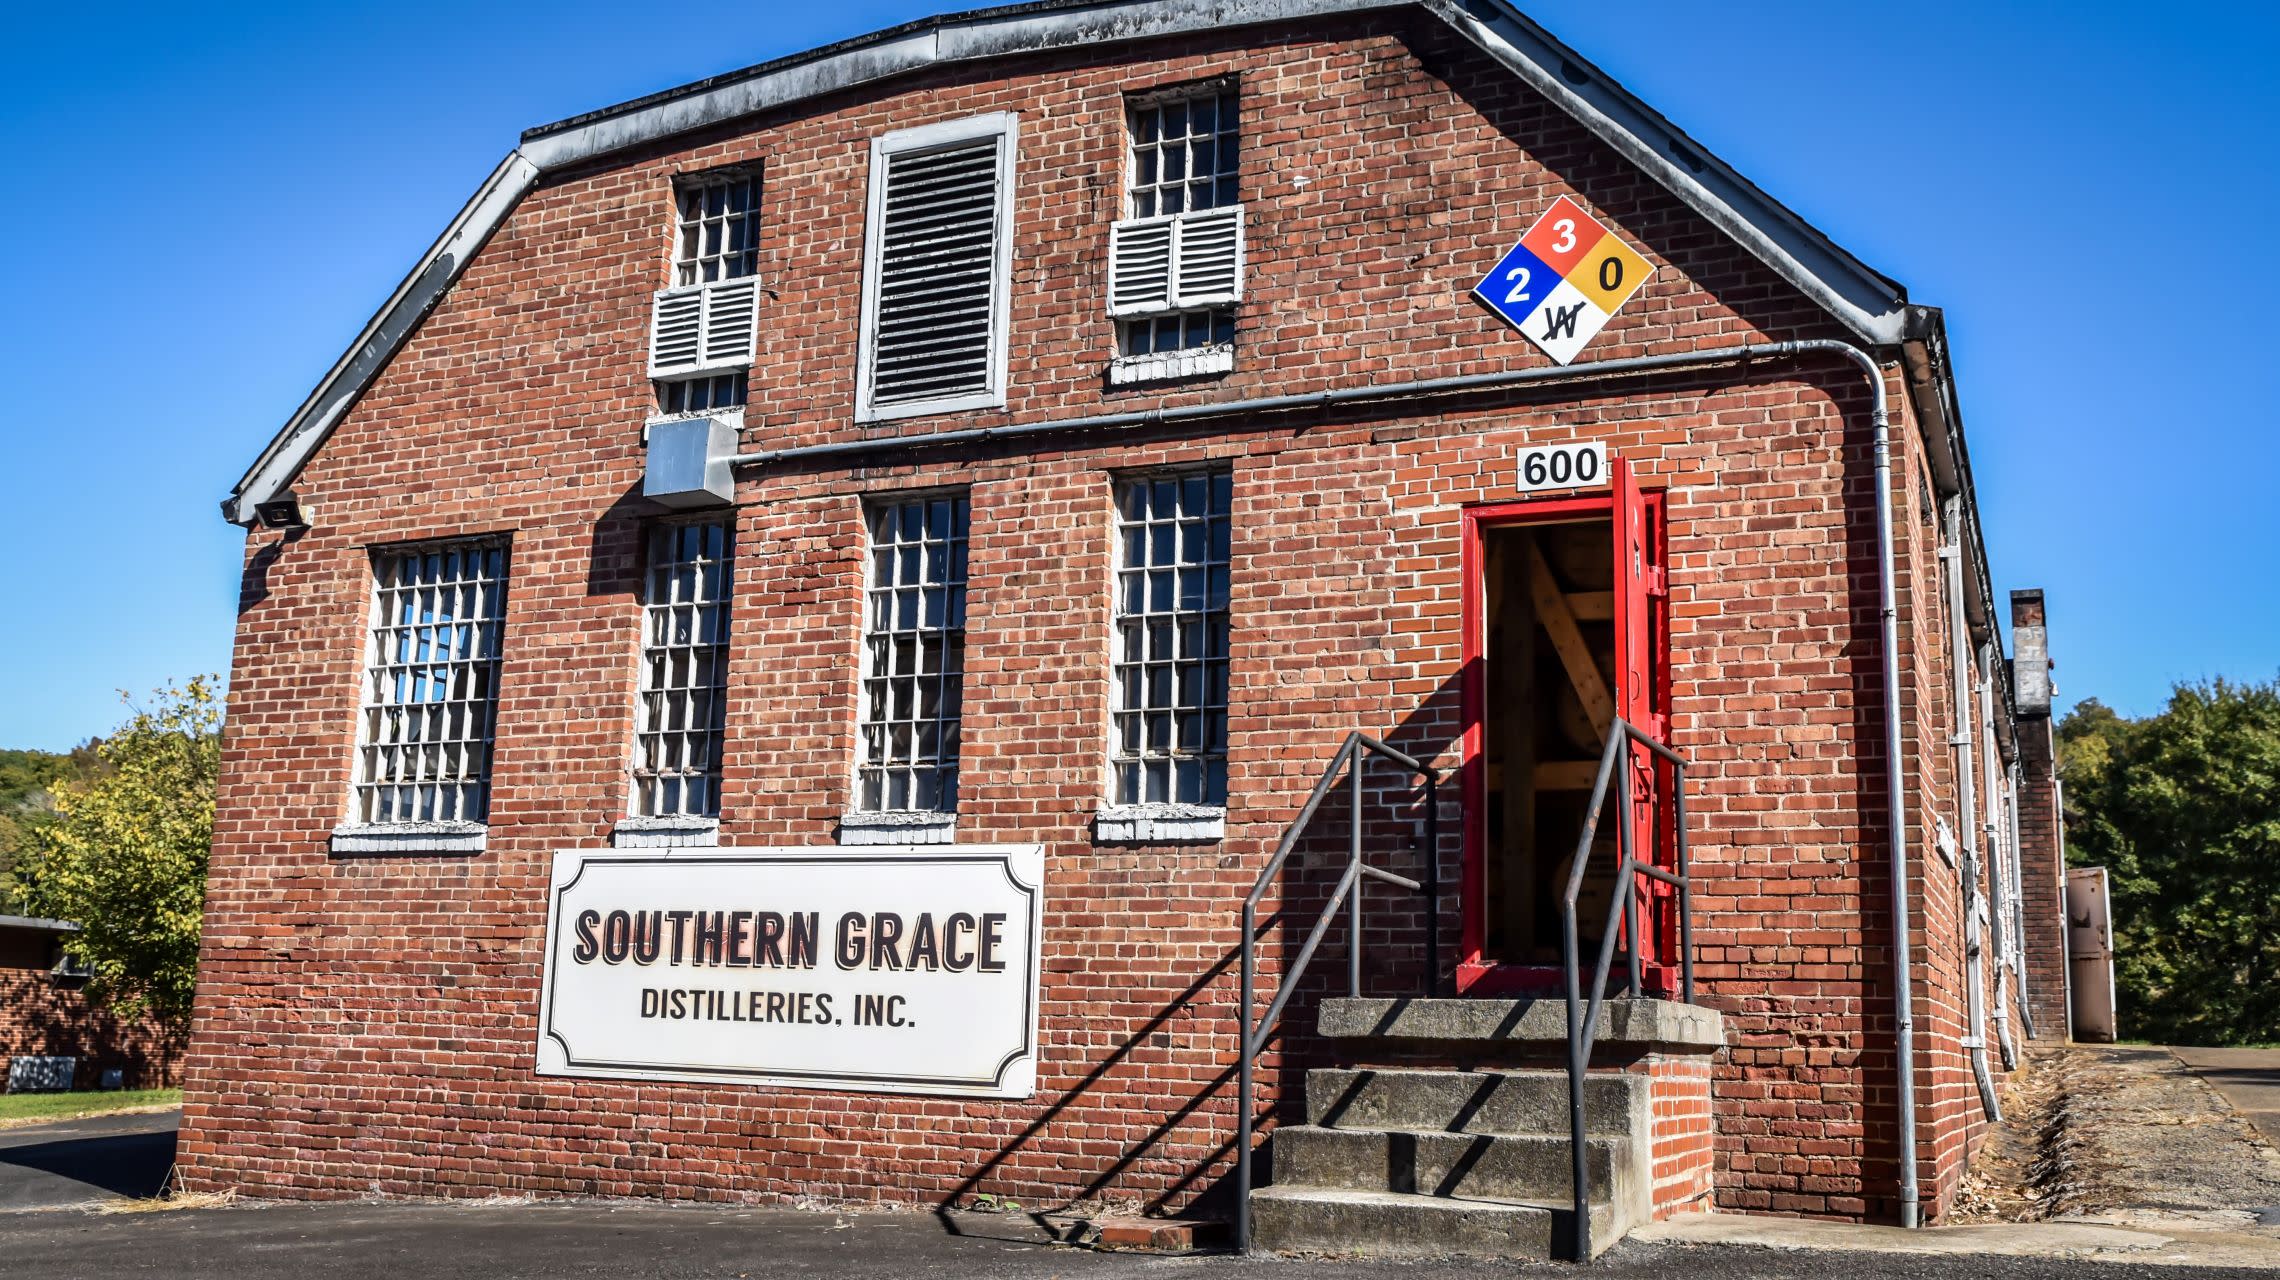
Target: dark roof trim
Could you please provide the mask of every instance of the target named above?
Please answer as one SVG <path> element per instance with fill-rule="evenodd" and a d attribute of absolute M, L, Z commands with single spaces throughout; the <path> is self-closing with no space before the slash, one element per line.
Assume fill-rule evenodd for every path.
<path fill-rule="evenodd" d="M 278 496 L 458 277 L 472 257 L 544 174 L 805 100 L 934 67 L 1026 53 L 1395 8 L 1418 8 L 1447 23 L 1648 173 L 1835 317 L 1859 340 L 1883 348 L 1905 338 L 1906 294 L 1731 169 L 1503 0 L 1042 0 L 918 21 L 530 130 L 500 165 L 221 505 L 227 520 L 253 524 L 255 505 Z"/>
<path fill-rule="evenodd" d="M 63 934 L 80 932 L 81 926 L 77 923 L 55 919 L 7 915 L 0 915 L 0 930 L 18 930 L 49 934 Z"/>

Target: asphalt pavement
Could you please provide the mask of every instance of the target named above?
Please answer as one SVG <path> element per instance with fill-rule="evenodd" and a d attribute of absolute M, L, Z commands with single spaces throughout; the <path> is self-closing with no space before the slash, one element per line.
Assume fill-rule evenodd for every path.
<path fill-rule="evenodd" d="M 2280 1049 L 2239 1049 L 2172 1047 L 2169 1052 L 2209 1084 L 2257 1128 L 2266 1141 L 2280 1148 Z"/>
<path fill-rule="evenodd" d="M 1768 1277 L 1857 1277 L 1861 1280 L 2193 1280 L 2274 1272 L 2086 1259 L 2081 1249 L 2068 1256 L 1987 1256 L 1967 1247 L 1942 1253 L 1852 1251 L 1839 1239 L 1756 1244 L 1673 1240 L 1624 1242 L 1586 1269 L 1563 1263 L 1419 1262 L 1119 1254 L 1046 1243 L 1038 1225 L 1024 1216 L 705 1207 L 622 1202 L 276 1203 L 109 1213 L 119 1200 L 150 1197 L 160 1188 L 172 1159 L 176 1115 L 109 1116 L 0 1132 L 0 1275 L 12 1280 L 401 1280 L 408 1275 L 427 1280 L 774 1280 L 778 1277 L 940 1277 L 961 1280 L 1249 1280 L 1253 1277 L 1324 1277 L 1330 1280 L 1479 1280 L 1483 1275 L 1708 1280 Z"/>
<path fill-rule="evenodd" d="M 173 1162 L 179 1111 L 169 1112 L 116 1114 L 0 1130 L 0 1212 L 70 1206 L 123 1198 L 141 1199 L 158 1193 Z"/>
<path fill-rule="evenodd" d="M 1017 1219 L 1000 1236 L 966 1222 L 955 1232 L 925 1213 L 838 1214 L 787 1209 L 716 1210 L 604 1204 L 332 1204 L 226 1208 L 105 1216 L 70 1210 L 0 1215 L 0 1273 L 43 1280 L 145 1280 L 158 1274 L 178 1280 L 514 1280 L 577 1280 L 773 1280 L 777 1277 L 940 1277 L 961 1280 L 1119 1280 L 1320 1277 L 1330 1280 L 1479 1280 L 1484 1276 L 1590 1277 L 1595 1280 L 1738 1280 L 1761 1277 L 1840 1277 L 1864 1280 L 2181 1280 L 2264 1273 L 2060 1258 L 1858 1254 L 1626 1242 L 1586 1269 L 1562 1263 L 1417 1263 L 1115 1254 L 1031 1243 Z"/>

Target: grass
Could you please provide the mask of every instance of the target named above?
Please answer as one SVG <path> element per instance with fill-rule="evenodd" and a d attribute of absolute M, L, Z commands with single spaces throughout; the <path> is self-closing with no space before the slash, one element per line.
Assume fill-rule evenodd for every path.
<path fill-rule="evenodd" d="M 0 1128 L 25 1124 L 142 1109 L 169 1107 L 181 1103 L 180 1089 L 153 1089 L 128 1091 L 0 1094 Z"/>

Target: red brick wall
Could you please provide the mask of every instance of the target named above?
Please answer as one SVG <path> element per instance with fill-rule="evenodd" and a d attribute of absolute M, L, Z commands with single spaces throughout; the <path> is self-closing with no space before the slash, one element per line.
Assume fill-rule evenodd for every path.
<path fill-rule="evenodd" d="M 1647 1064 L 1653 1120 L 1651 1135 L 1653 1217 L 1657 1220 L 1710 1207 L 1715 1163 L 1714 1120 L 1711 1088 L 1714 1065 L 1708 1057 L 1653 1057 Z"/>
<path fill-rule="evenodd" d="M 1459 510 L 1512 495 L 1516 450 L 1548 440 L 1603 439 L 1669 494 L 1674 735 L 1699 764 L 1702 980 L 1739 1035 L 1715 1076 L 1720 1204 L 1846 1215 L 1889 1213 L 1893 1118 L 1868 400 L 1849 366 L 1809 364 L 1246 423 L 1205 432 L 1132 432 L 742 475 L 723 842 L 826 844 L 849 797 L 863 494 L 969 484 L 973 507 L 960 839 L 1044 841 L 1048 859 L 1040 1091 L 1019 1104 L 535 1078 L 530 1072 L 547 860 L 556 847 L 602 842 L 624 806 L 636 644 L 635 567 L 647 297 L 664 280 L 672 173 L 758 158 L 767 164 L 761 275 L 770 288 L 745 446 L 775 447 L 849 435 L 868 140 L 881 131 L 993 110 L 1022 112 L 1008 410 L 943 419 L 945 427 L 1466 373 L 1542 361 L 1464 293 L 1554 195 L 1577 193 L 1660 268 L 1590 352 L 1597 358 L 1838 332 L 1787 287 L 1601 145 L 1435 24 L 1383 18 L 1152 46 L 1133 56 L 1019 60 L 850 93 L 534 191 L 298 481 L 316 528 L 249 539 L 181 1159 L 188 1183 L 272 1195 L 579 1193 L 743 1199 L 812 1194 L 927 1203 L 987 1191 L 1042 1205 L 1097 1199 L 1179 1209 L 1213 1186 L 1231 1137 L 1235 906 L 1343 733 L 1358 727 L 1453 766 L 1459 725 Z M 1111 470 L 1211 458 L 1236 475 L 1229 836 L 1210 847 L 1096 847 L 1088 823 L 1105 793 Z M 371 544 L 484 531 L 512 532 L 512 578 L 488 851 L 479 857 L 328 858 L 326 836 L 345 811 Z M 1251 272 L 1234 375 L 1177 391 L 1103 389 L 1113 338 L 1099 301 L 1107 225 L 1118 214 L 1122 92 L 1232 71 L 1242 76 Z M 1928 793 L 1938 776 L 1939 649 L 1931 536 L 1903 520 L 1910 780 Z M 1922 458 L 1898 373 L 1888 371 L 1903 515 L 1914 512 Z M 1373 916 L 1378 984 L 1415 960 L 1416 919 Z M 1940 973 L 1936 875 L 1918 924 L 1920 968 Z M 1261 1078 L 1293 1101 L 1303 1036 Z M 1444 811 L 1444 884 L 1457 883 L 1455 787 Z M 1284 887 L 1299 900 L 1321 888 L 1305 866 Z"/>
<path fill-rule="evenodd" d="M 2022 770 L 2019 792 L 2019 816 L 2027 996 L 2033 1010 L 2037 1039 L 2062 1042 L 2072 1037 L 2064 901 L 2065 867 L 2053 721 L 2044 716 L 2021 719 L 2019 730 Z"/>

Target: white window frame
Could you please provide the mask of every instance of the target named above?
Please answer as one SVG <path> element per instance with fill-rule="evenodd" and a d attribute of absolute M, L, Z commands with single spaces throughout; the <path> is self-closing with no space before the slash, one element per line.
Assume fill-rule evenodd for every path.
<path fill-rule="evenodd" d="M 1234 642 L 1235 495 L 1236 469 L 1229 460 L 1218 459 L 1200 464 L 1119 472 L 1111 476 L 1110 497 L 1111 550 L 1108 712 L 1104 777 L 1107 793 L 1095 818 L 1095 842 L 1106 844 L 1164 844 L 1210 842 L 1225 838 L 1225 789 L 1232 785 L 1230 742 L 1233 726 Z M 1168 481 L 1176 485 L 1199 477 L 1208 485 L 1223 478 L 1228 486 L 1227 524 L 1229 547 L 1224 567 L 1228 578 L 1227 604 L 1223 612 L 1223 661 L 1228 673 L 1226 700 L 1221 704 L 1221 745 L 1217 755 L 1222 775 L 1223 798 L 1218 803 L 1146 798 L 1144 785 L 1138 799 L 1126 800 L 1120 779 L 1122 720 L 1134 711 L 1125 705 L 1123 690 L 1123 634 L 1128 615 L 1123 609 L 1128 527 L 1121 498 L 1125 487 Z M 1203 669 L 1199 674 L 1208 706 L 1209 659 L 1199 659 Z M 1181 614 L 1144 611 L 1141 617 L 1177 618 Z M 1176 766 L 1177 750 L 1162 757 Z M 1209 572 L 1208 545 L 1203 570 Z M 1143 668 L 1158 659 L 1143 659 Z M 1205 614 L 1209 614 L 1207 585 Z"/>
<path fill-rule="evenodd" d="M 640 644 L 637 661 L 634 749 L 628 763 L 629 790 L 626 817 L 619 823 L 620 844 L 630 843 L 622 837 L 629 832 L 716 830 L 722 805 L 721 776 L 727 745 L 728 668 L 733 655 L 737 526 L 732 513 L 660 520 L 643 528 Z M 648 813 L 660 775 L 644 773 L 642 762 L 649 739 L 673 733 L 712 735 L 714 757 L 706 781 L 710 794 L 703 812 Z M 654 721 L 650 707 L 653 698 L 669 705 L 676 695 L 686 699 L 697 691 L 693 685 L 653 689 L 650 683 L 651 664 L 660 653 L 714 649 L 714 683 L 705 691 L 712 695 L 710 724 L 701 730 L 670 730 Z M 656 594 L 661 563 L 656 554 L 660 540 L 679 538 L 696 529 L 717 529 L 721 536 L 718 595 L 710 600 L 659 600 Z M 658 614 L 684 608 L 699 610 L 709 607 L 718 610 L 717 640 L 710 643 L 658 644 L 655 637 Z"/>
<path fill-rule="evenodd" d="M 1210 325 L 1220 315 L 1239 318 L 1247 263 L 1247 207 L 1243 199 L 1240 85 L 1233 76 L 1126 94 L 1122 114 L 1122 217 L 1111 227 L 1108 275 L 1103 290 L 1114 331 L 1115 354 L 1108 368 L 1109 385 L 1123 386 L 1228 373 L 1235 368 L 1235 342 L 1230 340 L 1138 354 L 1129 351 L 1131 327 L 1170 318 L 1195 317 Z M 1201 210 L 1189 206 L 1176 213 L 1162 213 L 1161 142 L 1141 143 L 1138 113 L 1159 111 L 1172 102 L 1192 104 L 1208 98 L 1218 100 L 1223 108 L 1214 131 L 1216 163 L 1232 141 L 1237 158 L 1233 168 L 1213 173 L 1214 204 Z M 1232 288 L 1192 293 L 1180 281 L 1184 233 L 1189 227 L 1224 221 L 1232 224 L 1234 256 Z M 1159 304 L 1119 305 L 1115 281 L 1126 237 L 1160 234 L 1164 240 L 1167 297 Z M 1155 181 L 1142 184 L 1138 162 L 1144 145 L 1157 148 L 1159 168 Z M 1136 209 L 1144 194 L 1154 198 L 1157 211 L 1143 215 Z M 1232 180 L 1234 200 L 1217 200 L 1218 185 Z M 1191 173 L 1181 185 L 1194 182 Z"/>
<path fill-rule="evenodd" d="M 871 152 L 856 392 L 856 420 L 872 422 L 975 409 L 1004 407 L 1006 400 L 1014 202 L 1018 157 L 1018 114 L 1001 112 L 890 132 L 873 138 Z M 939 149 L 994 136 L 999 140 L 998 238 L 994 247 L 988 389 L 982 392 L 882 406 L 872 404 L 880 276 L 884 245 L 882 235 L 889 157 Z"/>
<path fill-rule="evenodd" d="M 923 573 L 919 583 L 880 589 L 876 575 L 876 557 L 880 548 L 873 526 L 878 513 L 916 505 L 926 509 L 939 501 L 953 504 L 952 521 L 963 515 L 944 542 L 948 550 L 964 552 L 967 567 L 952 580 L 946 578 L 943 590 L 956 592 L 957 609 L 946 609 L 941 635 L 957 635 L 959 712 L 954 716 L 935 715 L 938 734 L 944 724 L 959 727 L 962 738 L 966 620 L 970 608 L 972 495 L 967 488 L 951 488 L 879 493 L 866 498 L 862 507 L 864 534 L 863 600 L 856 711 L 857 736 L 850 800 L 841 822 L 841 843 L 854 845 L 875 844 L 944 843 L 954 838 L 957 802 L 928 809 L 882 807 L 867 808 L 863 797 L 866 771 L 898 765 L 872 766 L 864 734 L 875 725 L 868 717 L 868 685 L 881 677 L 872 658 L 872 641 L 881 621 L 874 605 L 876 596 L 914 589 L 925 591 Z M 963 747 L 950 768 L 953 792 L 963 778 Z M 891 548 L 927 544 L 932 529 L 925 529 L 916 545 L 897 538 Z M 891 636 L 898 630 L 890 626 L 885 634 Z M 915 635 L 935 629 L 922 627 Z"/>
<path fill-rule="evenodd" d="M 363 660 L 358 670 L 357 722 L 346 817 L 333 831 L 330 846 L 334 854 L 437 853 L 480 853 L 486 848 L 489 810 L 495 778 L 508 610 L 514 563 L 510 537 L 500 534 L 437 539 L 372 546 L 367 555 L 370 578 Z M 374 710 L 425 705 L 413 702 L 375 703 L 370 695 L 378 670 L 382 664 L 381 632 L 390 627 L 384 610 L 389 589 L 383 567 L 406 558 L 453 553 L 498 554 L 498 575 L 487 583 L 490 607 L 495 609 L 489 655 L 474 660 L 490 667 L 482 766 L 474 780 L 483 812 L 481 817 L 367 819 L 367 791 L 386 785 L 370 776 L 369 753 L 374 744 L 368 727 Z"/>

